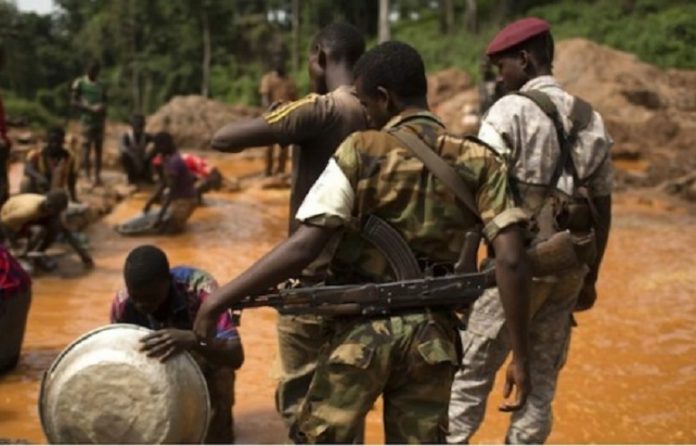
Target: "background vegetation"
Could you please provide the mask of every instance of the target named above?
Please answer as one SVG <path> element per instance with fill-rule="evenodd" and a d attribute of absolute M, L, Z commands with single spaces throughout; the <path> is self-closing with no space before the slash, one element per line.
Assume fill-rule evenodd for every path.
<path fill-rule="evenodd" d="M 375 0 L 56 0 L 58 11 L 48 16 L 19 12 L 11 2 L 0 0 L 0 42 L 6 54 L 5 68 L 0 75 L 0 86 L 8 113 L 14 117 L 23 117 L 40 126 L 70 118 L 69 87 L 74 78 L 81 75 L 87 62 L 95 58 L 103 63 L 102 79 L 108 86 L 111 118 L 124 120 L 134 109 L 150 114 L 175 94 L 201 94 L 232 103 L 258 104 L 257 85 L 272 53 L 281 51 L 288 56 L 288 67 L 303 89 L 307 87 L 304 54 L 313 33 L 326 24 L 339 20 L 351 22 L 363 31 L 372 45 L 378 40 L 379 6 Z M 696 2 L 687 0 L 390 0 L 391 38 L 408 41 L 422 52 L 429 71 L 453 66 L 469 71 L 475 78 L 483 48 L 501 24 L 523 15 L 535 15 L 551 21 L 556 39 L 580 36 L 637 54 L 642 60 L 664 67 L 696 69 Z"/>

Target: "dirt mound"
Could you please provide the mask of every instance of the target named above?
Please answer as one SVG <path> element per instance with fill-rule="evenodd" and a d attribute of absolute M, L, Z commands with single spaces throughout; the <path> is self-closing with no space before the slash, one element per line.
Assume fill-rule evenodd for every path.
<path fill-rule="evenodd" d="M 638 173 L 620 173 L 619 178 L 630 184 L 652 186 L 690 175 L 696 167 L 696 71 L 663 70 L 640 61 L 633 55 L 578 38 L 563 41 L 558 44 L 554 72 L 559 81 L 568 91 L 589 101 L 603 116 L 615 143 L 613 153 L 614 159 L 643 160 L 645 169 Z M 667 190 L 682 191 L 682 187 L 667 188 Z"/>
<path fill-rule="evenodd" d="M 195 95 L 179 96 L 173 98 L 153 115 L 148 117 L 147 130 L 150 132 L 167 131 L 171 133 L 180 149 L 206 149 L 214 133 L 224 125 L 237 120 L 259 116 L 261 112 L 259 108 L 227 104 Z"/>
<path fill-rule="evenodd" d="M 479 102 L 478 89 L 474 84 L 469 74 L 457 69 L 451 68 L 433 73 L 428 76 L 428 99 L 430 107 L 443 121 L 450 133 L 459 135 L 477 132 L 479 121 L 478 114 Z"/>

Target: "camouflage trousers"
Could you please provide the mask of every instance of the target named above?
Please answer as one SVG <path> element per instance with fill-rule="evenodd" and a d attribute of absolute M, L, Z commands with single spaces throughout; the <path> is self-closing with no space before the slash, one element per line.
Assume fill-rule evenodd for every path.
<path fill-rule="evenodd" d="M 458 362 L 455 345 L 457 333 L 454 316 L 448 312 L 421 312 L 388 317 L 367 319 L 363 318 L 340 319 L 335 323 L 331 343 L 323 349 L 319 358 L 316 371 L 292 434 L 293 440 L 300 443 L 352 443 L 366 415 L 379 396 L 383 395 L 385 439 L 386 443 L 443 443 L 447 425 L 447 410 L 452 379 Z"/>
<path fill-rule="evenodd" d="M 320 317 L 311 315 L 294 316 L 288 315 L 279 315 L 277 325 L 280 367 L 282 373 L 276 391 L 276 407 L 289 429 L 295 423 L 301 404 L 304 399 L 315 372 L 317 358 L 322 347 L 329 342 L 329 336 L 323 321 Z"/>
<path fill-rule="evenodd" d="M 571 316 L 587 270 L 583 266 L 551 279 L 535 281 L 532 287 L 532 318 L 529 326 L 531 391 L 526 404 L 521 410 L 513 413 L 505 441 L 514 444 L 543 444 L 551 431 L 553 418 L 551 405 L 555 394 L 558 375 L 565 362 L 570 342 Z M 453 382 L 449 412 L 450 432 L 447 439 L 450 444 L 465 444 L 478 429 L 484 417 L 487 399 L 492 389 L 496 373 L 503 364 L 510 350 L 509 336 L 504 324 L 504 313 L 497 289 L 488 289 L 475 303 L 469 316 L 466 331 L 461 331 L 463 362 Z"/>

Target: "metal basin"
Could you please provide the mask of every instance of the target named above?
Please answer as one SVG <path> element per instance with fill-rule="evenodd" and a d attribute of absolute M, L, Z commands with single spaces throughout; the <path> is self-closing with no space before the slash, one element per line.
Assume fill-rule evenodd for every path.
<path fill-rule="evenodd" d="M 93 330 L 70 344 L 57 358 L 44 375 L 39 398 L 39 414 L 44 432 L 49 443 L 74 444 L 149 444 L 200 443 L 204 440 L 211 414 L 210 400 L 204 376 L 191 355 L 187 353 L 178 354 L 164 363 L 147 357 L 139 351 L 141 338 L 152 330 L 130 324 L 114 324 Z"/>

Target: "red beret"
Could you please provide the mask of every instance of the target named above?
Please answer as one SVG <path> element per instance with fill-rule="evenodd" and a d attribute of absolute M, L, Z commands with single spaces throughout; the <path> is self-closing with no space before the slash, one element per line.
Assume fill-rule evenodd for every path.
<path fill-rule="evenodd" d="M 514 22 L 503 28 L 492 40 L 486 48 L 486 55 L 490 56 L 494 54 L 502 52 L 511 48 L 531 38 L 550 30 L 550 25 L 544 20 L 534 17 L 527 17 Z"/>

